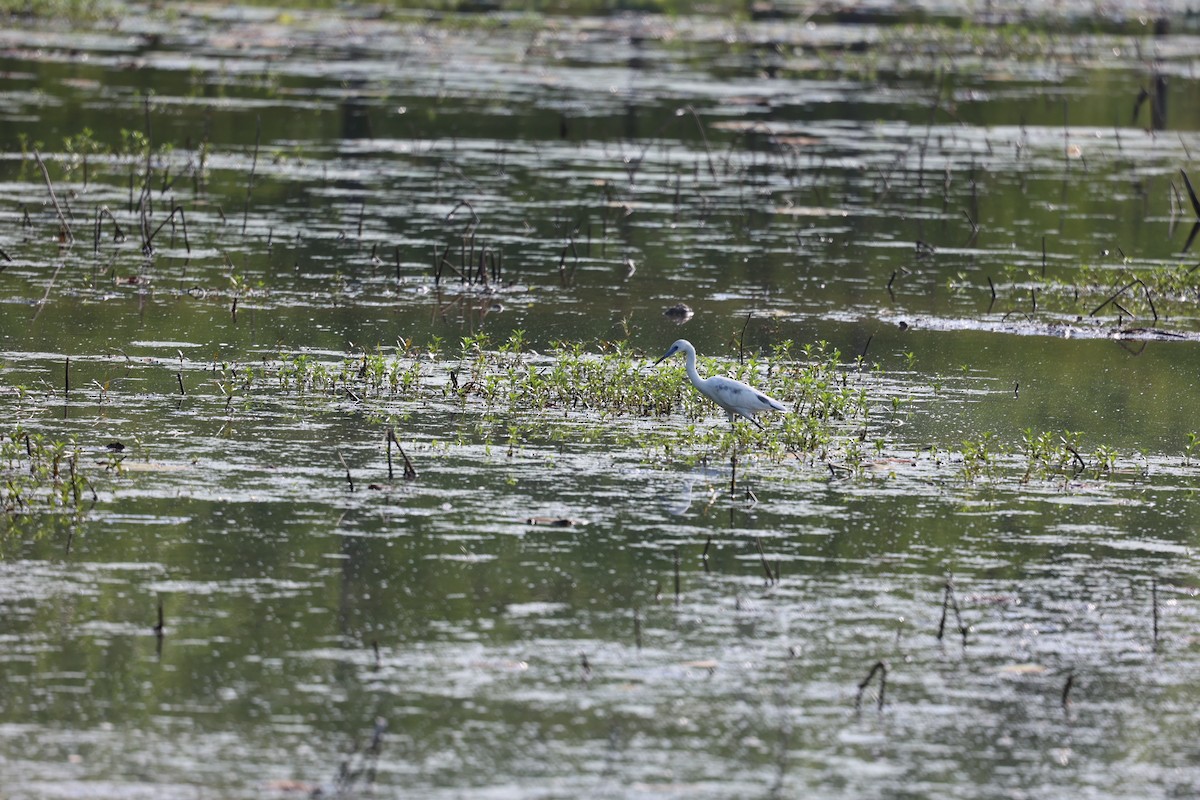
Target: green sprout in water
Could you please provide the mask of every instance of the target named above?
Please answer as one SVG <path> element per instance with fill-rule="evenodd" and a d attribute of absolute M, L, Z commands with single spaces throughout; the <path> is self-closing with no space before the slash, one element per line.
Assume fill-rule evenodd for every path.
<path fill-rule="evenodd" d="M 78 447 L 73 440 L 52 440 L 39 433 L 30 433 L 18 426 L 0 436 L 0 509 L 3 513 L 6 527 L 15 519 L 46 513 L 81 513 L 87 500 L 96 501 L 96 495 L 90 481 L 79 469 L 80 455 Z"/>

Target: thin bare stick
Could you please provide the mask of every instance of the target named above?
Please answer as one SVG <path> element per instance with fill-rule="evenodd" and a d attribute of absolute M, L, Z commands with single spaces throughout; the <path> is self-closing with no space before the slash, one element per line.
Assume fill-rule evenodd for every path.
<path fill-rule="evenodd" d="M 1070 693 L 1074 683 L 1074 672 L 1072 671 L 1068 673 L 1068 674 L 1061 693 L 1061 704 L 1064 709 L 1068 708 L 1070 704 Z"/>
<path fill-rule="evenodd" d="M 168 222 L 170 222 L 178 215 L 182 225 L 186 251 L 190 253 L 190 245 L 188 236 L 186 219 L 182 205 L 176 205 L 169 216 L 150 234 L 144 243 L 142 251 L 148 254 L 153 252 L 153 247 L 152 243 L 154 238 Z"/>
<path fill-rule="evenodd" d="M 75 239 L 69 223 L 62 210 L 52 185 L 48 170 L 43 161 L 38 150 L 34 148 L 33 153 L 36 161 L 41 171 L 49 193 L 49 195 L 58 217 L 68 237 L 69 242 L 73 243 Z"/>
<path fill-rule="evenodd" d="M 857 712 L 861 710 L 861 704 L 863 693 L 878 672 L 880 676 L 880 686 L 877 704 L 877 709 L 882 711 L 885 702 L 886 684 L 888 668 L 885 662 L 881 660 L 874 664 L 864 679 L 859 683 L 856 698 L 855 708 Z"/>
<path fill-rule="evenodd" d="M 417 476 L 417 471 L 401 446 L 395 434 L 393 426 L 389 426 L 388 431 L 389 442 L 394 443 L 405 464 L 403 477 L 407 480 L 414 480 Z M 391 466 L 390 447 L 388 454 L 389 472 L 389 479 L 392 475 Z"/>
<path fill-rule="evenodd" d="M 1153 651 L 1157 653 L 1158 645 L 1158 634 L 1159 624 L 1158 601 L 1157 578 L 1152 578 L 1152 621 Z"/>
<path fill-rule="evenodd" d="M 688 112 L 695 121 L 703 142 L 705 148 L 710 175 L 715 181 L 716 175 L 711 150 L 704 126 L 693 106 L 688 105 L 681 110 Z"/>
<path fill-rule="evenodd" d="M 681 588 L 680 565 L 680 556 L 678 546 L 676 546 L 673 553 L 674 569 L 674 579 L 675 605 L 679 606 L 681 602 Z"/>
<path fill-rule="evenodd" d="M 252 167 L 248 179 L 246 195 L 244 206 L 242 233 L 244 235 L 247 227 L 248 211 L 253 190 L 259 149 L 261 136 L 261 117 L 256 115 L 256 134 L 255 143 L 252 160 Z"/>
<path fill-rule="evenodd" d="M 743 350 L 745 333 L 750 321 L 753 311 L 747 313 L 747 316 L 739 337 L 739 366 L 743 364 Z"/>
<path fill-rule="evenodd" d="M 355 490 L 353 479 L 349 468 L 340 450 L 335 450 L 342 465 L 346 472 L 346 477 L 351 493 Z"/>

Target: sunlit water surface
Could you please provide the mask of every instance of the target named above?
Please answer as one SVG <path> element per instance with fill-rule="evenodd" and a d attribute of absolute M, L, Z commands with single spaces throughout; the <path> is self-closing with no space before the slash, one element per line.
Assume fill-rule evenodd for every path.
<path fill-rule="evenodd" d="M 1183 16 L 1163 36 L 1121 14 L 1117 33 L 1058 31 L 785 20 L 738 22 L 632 16 L 578 21 L 508 17 L 399 20 L 225 8 L 132 17 L 92 33 L 12 29 L 0 33 L 0 246 L 3 250 L 0 403 L 10 427 L 78 440 L 98 498 L 80 515 L 9 515 L 0 526 L 0 795 L 6 798 L 349 796 L 492 797 L 1190 797 L 1199 793 L 1196 464 L 1187 452 L 1200 380 L 1196 281 L 1150 283 L 1145 276 L 1190 271 L 1197 256 L 1182 253 L 1195 218 L 1180 170 L 1199 171 L 1198 40 Z M 347 392 L 300 394 L 267 382 L 239 391 L 228 370 L 305 354 L 322 362 L 377 349 L 387 356 L 484 332 L 495 347 L 520 329 L 529 349 L 621 339 L 651 360 L 682 334 L 709 356 L 824 339 L 844 354 L 846 380 L 868 392 L 872 412 L 841 431 L 843 449 L 863 430 L 861 470 L 741 454 L 734 493 L 728 459 L 676 460 L 638 440 L 689 421 L 578 409 L 526 414 L 515 442 L 494 407 L 428 392 L 366 404 Z M 1077 431 L 1088 469 L 1030 478 L 1016 447 L 1025 431 Z M 386 426 L 394 423 L 418 478 L 388 477 Z M 978 476 L 962 453 L 989 432 L 1009 450 Z M 67 249 L 33 149 L 45 162 L 75 244 Z M 430 363 L 429 384 L 446 386 L 454 356 Z M 662 310 L 683 301 L 696 313 L 680 328 Z M 1098 447 L 1113 451 L 1112 470 L 1098 470 Z"/>

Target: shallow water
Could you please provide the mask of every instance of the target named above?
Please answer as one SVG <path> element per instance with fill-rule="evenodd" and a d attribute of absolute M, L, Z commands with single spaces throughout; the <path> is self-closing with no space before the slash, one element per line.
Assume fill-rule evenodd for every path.
<path fill-rule="evenodd" d="M 790 20 L 413 18 L 196 7 L 169 20 L 142 14 L 85 35 L 52 28 L 0 32 L 0 186 L 12 200 L 1 212 L 0 405 L 13 428 L 77 439 L 96 500 L 73 513 L 8 514 L 0 526 L 0 770 L 4 797 L 280 797 L 308 793 L 494 797 L 1179 797 L 1200 791 L 1195 739 L 1197 465 L 1187 452 L 1200 364 L 1196 307 L 1195 252 L 1181 253 L 1195 218 L 1179 171 L 1198 174 L 1197 37 L 1180 16 L 1169 35 L 1010 29 Z M 527 363 L 548 370 L 554 343 L 626 340 L 650 362 L 680 335 L 726 365 L 782 342 L 824 340 L 842 352 L 844 382 L 867 393 L 869 412 L 841 425 L 825 459 L 741 452 L 735 478 L 724 451 L 663 452 L 662 435 L 726 425 L 720 413 L 640 417 L 598 408 L 527 408 L 447 392 L 462 337 L 485 332 L 492 350 L 524 330 Z M 368 397 L 352 382 L 300 392 L 277 380 L 285 359 L 414 358 L 402 339 L 440 350 L 415 389 Z M 1019 447 L 1024 431 L 1077 432 L 1083 469 L 1033 475 Z M 392 424 L 418 477 L 389 479 L 385 432 Z M 32 149 L 38 147 L 77 242 L 67 249 Z M 1160 131 L 1136 96 L 1165 75 Z M 998 452 L 982 466 L 967 455 L 990 432 Z M 679 327 L 661 312 L 681 301 L 696 315 Z M 131 206 L 151 186 L 147 231 Z M 82 128 L 98 143 L 83 165 Z M 133 137 L 149 130 L 150 164 Z"/>

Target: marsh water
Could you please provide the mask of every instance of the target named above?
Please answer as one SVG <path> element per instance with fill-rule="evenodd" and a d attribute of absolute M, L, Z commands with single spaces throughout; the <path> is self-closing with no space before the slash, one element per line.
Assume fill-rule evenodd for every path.
<path fill-rule="evenodd" d="M 0 33 L 0 389 L 9 487 L 31 469 L 32 437 L 74 442 L 81 493 L 9 492 L 0 530 L 0 797 L 661 797 L 1190 797 L 1200 793 L 1197 460 L 1200 294 L 1190 182 L 1200 181 L 1200 44 L 1193 18 L 1167 5 L 1161 23 L 1119 3 L 1116 16 L 1025 19 L 815 15 L 753 20 L 631 15 L 594 18 L 305 12 L 231 6 L 147 9 L 82 28 L 14 23 Z M 662 436 L 729 427 L 719 409 L 642 415 L 580 404 L 534 408 L 458 391 L 472 357 L 549 371 L 566 348 L 625 353 L 645 370 L 680 335 L 693 342 L 713 372 L 793 342 L 790 360 L 822 340 L 869 410 L 833 429 L 820 454 L 661 448 Z M 421 369 L 411 386 L 366 396 L 367 357 Z M 1048 469 L 1026 443 L 1044 434 L 1060 459 Z M 296 370 L 338 373 L 297 389 Z M 417 474 L 406 480 L 389 426 Z"/>

